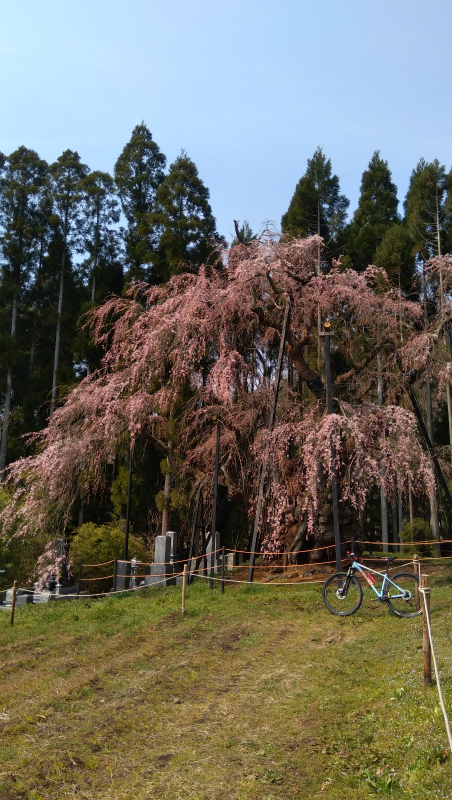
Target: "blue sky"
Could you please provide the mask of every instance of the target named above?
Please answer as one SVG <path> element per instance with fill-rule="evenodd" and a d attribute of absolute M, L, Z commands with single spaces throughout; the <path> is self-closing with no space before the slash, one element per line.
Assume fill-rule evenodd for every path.
<path fill-rule="evenodd" d="M 66 148 L 75 149 L 91 168 L 111 171 L 134 126 L 144 120 L 170 163 L 183 148 L 193 159 L 211 193 L 211 202 L 220 232 L 229 237 L 233 232 L 233 219 L 248 219 L 255 231 L 269 218 L 278 224 L 290 201 L 295 185 L 318 144 L 330 159 L 353 210 L 357 204 L 361 175 L 376 148 L 388 162 L 403 201 L 411 171 L 420 157 L 437 158 L 449 169 L 452 164 L 451 60 L 452 2 L 443 0 L 218 0 L 0 0 L 0 149 L 7 154 L 23 143 L 51 162 Z"/>

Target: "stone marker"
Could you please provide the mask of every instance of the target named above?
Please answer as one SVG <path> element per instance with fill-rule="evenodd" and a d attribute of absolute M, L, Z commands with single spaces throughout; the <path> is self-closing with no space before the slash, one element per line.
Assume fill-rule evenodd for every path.
<path fill-rule="evenodd" d="M 172 577 L 173 569 L 171 562 L 171 549 L 172 541 L 171 536 L 165 535 L 160 535 L 155 538 L 154 555 L 154 562 L 150 567 L 150 575 L 144 579 L 147 586 L 163 586 L 167 585 L 167 581 Z"/>
<path fill-rule="evenodd" d="M 219 532 L 216 532 L 214 537 L 211 536 L 207 544 L 206 550 L 207 560 L 207 575 L 210 576 L 210 571 L 213 567 L 214 572 L 217 572 L 219 564 L 221 561 L 221 552 L 214 552 L 219 551 L 220 545 L 220 536 Z"/>

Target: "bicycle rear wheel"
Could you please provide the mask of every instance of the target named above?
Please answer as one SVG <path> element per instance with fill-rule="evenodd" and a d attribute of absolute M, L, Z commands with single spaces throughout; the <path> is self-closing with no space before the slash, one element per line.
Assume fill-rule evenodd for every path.
<path fill-rule="evenodd" d="M 417 574 L 407 572 L 399 572 L 390 578 L 402 591 L 400 591 L 394 586 L 389 583 L 387 604 L 393 613 L 400 617 L 414 617 L 422 613 L 422 608 L 416 609 L 416 592 L 419 582 Z"/>
<path fill-rule="evenodd" d="M 351 615 L 356 612 L 362 603 L 363 595 L 362 588 L 355 577 L 348 577 L 347 573 L 335 573 L 328 578 L 323 587 L 322 594 L 325 605 L 332 614 L 340 616 L 346 616 Z"/>

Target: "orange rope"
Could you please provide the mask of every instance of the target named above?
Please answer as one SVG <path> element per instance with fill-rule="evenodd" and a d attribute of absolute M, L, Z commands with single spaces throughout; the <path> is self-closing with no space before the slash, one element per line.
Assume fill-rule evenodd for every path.
<path fill-rule="evenodd" d="M 439 540 L 434 539 L 434 540 L 415 542 L 388 542 L 387 544 L 390 546 L 398 546 L 402 547 L 407 545 L 414 546 L 423 544 L 436 545 L 446 544 L 452 542 L 452 540 Z M 383 544 L 380 542 L 374 542 L 359 540 L 355 540 L 355 543 L 366 544 L 379 545 Z"/>

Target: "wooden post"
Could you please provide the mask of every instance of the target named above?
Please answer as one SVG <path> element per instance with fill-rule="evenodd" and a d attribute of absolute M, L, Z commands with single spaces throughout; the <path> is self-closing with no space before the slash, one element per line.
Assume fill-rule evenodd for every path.
<path fill-rule="evenodd" d="M 12 602 L 10 620 L 10 625 L 14 625 L 14 619 L 16 602 L 16 598 L 18 582 L 14 581 L 13 585 Z"/>
<path fill-rule="evenodd" d="M 224 593 L 224 584 L 225 564 L 225 548 L 223 545 L 221 553 L 221 592 Z"/>
<path fill-rule="evenodd" d="M 182 587 L 182 615 L 186 614 L 185 613 L 185 599 L 187 580 L 187 564 L 185 563 L 183 568 Z"/>
<path fill-rule="evenodd" d="M 420 579 L 420 564 L 419 559 L 417 554 L 413 554 L 413 567 L 415 575 Z M 419 610 L 421 606 L 420 605 L 420 599 L 419 586 L 416 581 L 415 595 L 416 609 Z"/>
<path fill-rule="evenodd" d="M 430 596 L 429 575 L 422 575 L 421 582 L 422 593 L 424 606 L 423 611 L 423 659 L 424 685 L 426 686 L 431 684 L 431 653 L 430 642 L 428 632 L 427 615 L 430 611 Z"/>

